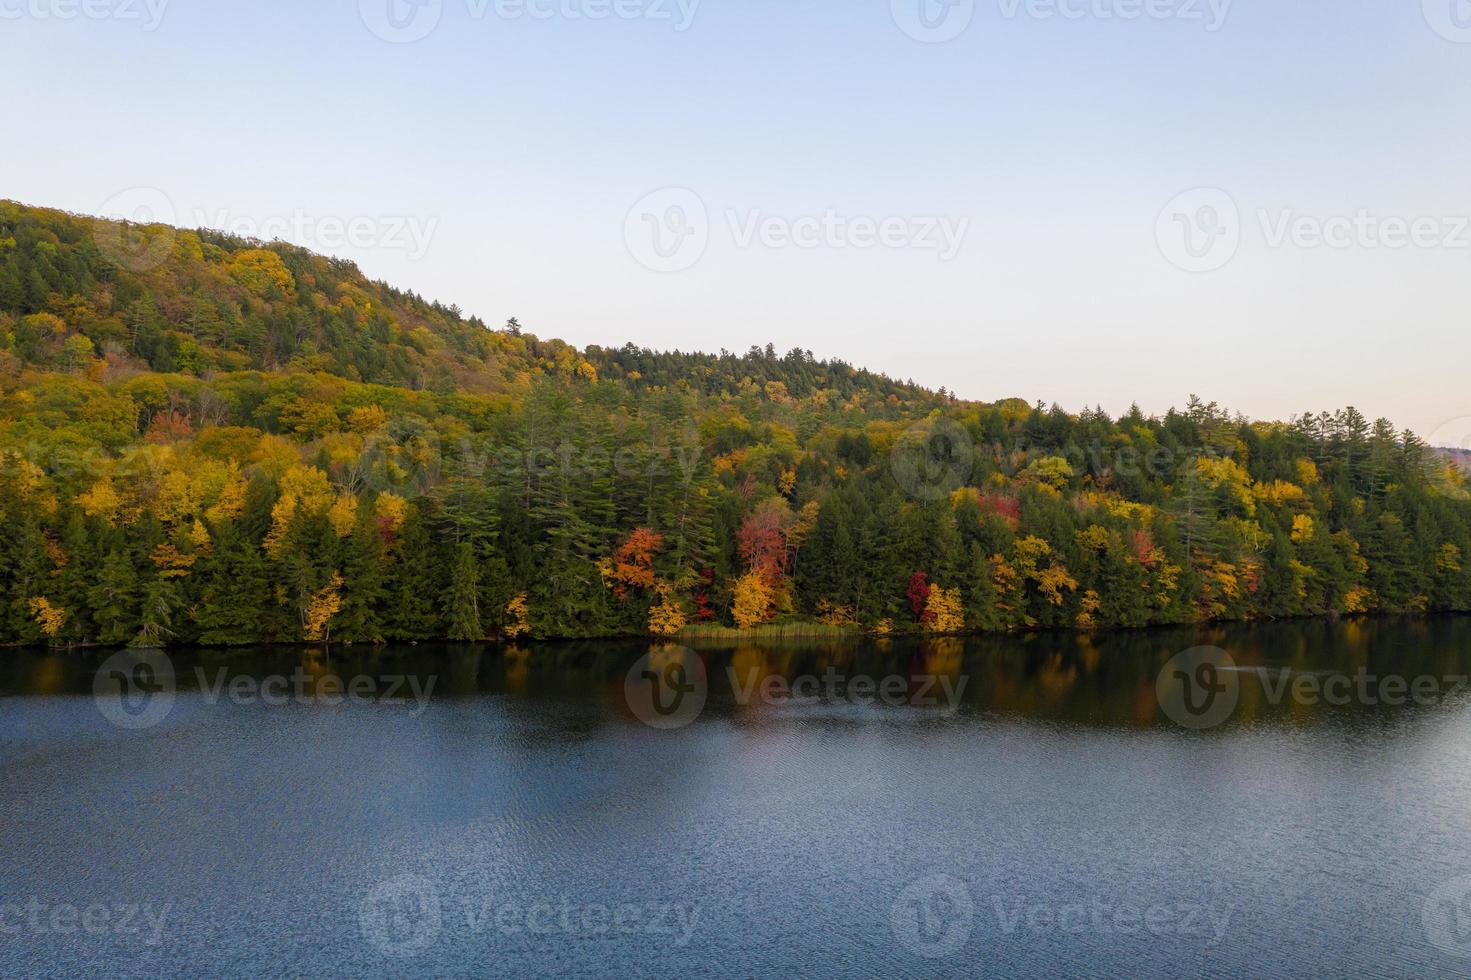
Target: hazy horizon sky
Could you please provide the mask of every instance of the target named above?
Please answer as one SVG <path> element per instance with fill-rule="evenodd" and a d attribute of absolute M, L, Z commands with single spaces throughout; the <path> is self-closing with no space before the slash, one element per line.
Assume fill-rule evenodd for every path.
<path fill-rule="evenodd" d="M 0 54 L 14 81 L 0 113 L 11 151 L 0 161 L 0 197 L 85 213 L 152 213 L 173 223 L 280 237 L 355 260 L 367 274 L 499 323 L 515 315 L 530 332 L 575 343 L 741 351 L 753 344 L 798 347 L 983 401 L 1007 397 L 1157 414 L 1195 394 L 1259 419 L 1353 406 L 1446 442 L 1471 435 L 1465 315 L 1471 296 L 1471 132 L 1471 0 L 1384 2 L 1225 0 L 428 0 L 0 0 Z"/>

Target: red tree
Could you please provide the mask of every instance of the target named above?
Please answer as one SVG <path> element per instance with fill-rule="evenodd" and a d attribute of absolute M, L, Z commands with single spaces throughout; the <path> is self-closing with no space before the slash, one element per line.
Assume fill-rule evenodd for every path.
<path fill-rule="evenodd" d="M 1155 543 L 1149 529 L 1134 529 L 1131 536 L 1136 559 L 1143 565 L 1148 566 L 1155 564 Z"/>
<path fill-rule="evenodd" d="M 775 584 L 785 572 L 787 561 L 785 537 L 781 524 L 781 515 L 774 509 L 764 508 L 757 511 L 743 523 L 737 533 L 737 544 L 742 559 L 749 570 L 756 572 L 769 584 Z"/>
<path fill-rule="evenodd" d="M 1014 528 L 1018 526 L 1020 519 L 1020 503 L 1017 498 L 1000 493 L 988 492 L 981 496 L 980 502 L 983 512 L 989 512 L 999 517 Z"/>
<path fill-rule="evenodd" d="M 913 613 L 917 617 L 922 618 L 925 610 L 925 606 L 931 589 L 927 581 L 927 574 L 923 571 L 916 571 L 911 577 L 907 593 Z"/>
<path fill-rule="evenodd" d="M 710 604 L 710 590 L 714 587 L 715 577 L 715 569 L 707 568 L 698 572 L 701 586 L 694 598 L 695 607 L 695 618 L 699 621 L 710 621 L 715 619 L 716 612 Z"/>

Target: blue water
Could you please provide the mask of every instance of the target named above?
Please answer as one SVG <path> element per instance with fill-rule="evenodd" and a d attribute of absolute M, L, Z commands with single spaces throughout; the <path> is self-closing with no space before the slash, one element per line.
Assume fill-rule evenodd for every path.
<path fill-rule="evenodd" d="M 978 678 L 959 705 L 911 707 L 811 698 L 742 707 L 717 690 L 696 722 L 672 732 L 643 726 L 620 701 L 622 671 L 639 652 L 626 646 L 386 653 L 399 668 L 439 669 L 443 691 L 422 703 L 219 703 L 186 686 L 157 726 L 131 731 L 110 724 L 87 691 L 96 658 L 13 653 L 0 712 L 0 976 L 1059 976 L 1468 976 L 1459 937 L 1427 933 L 1426 900 L 1471 870 L 1471 698 L 1389 709 L 1319 707 L 1266 712 L 1206 732 L 1183 731 L 1146 709 L 1160 653 L 1190 637 L 1096 639 L 1080 654 L 1073 638 L 972 642 L 958 655 L 961 674 Z M 1441 666 L 1468 662 L 1464 621 L 1432 627 L 1381 625 L 1368 636 L 1294 623 L 1212 636 L 1224 646 L 1327 669 L 1418 652 Z M 261 675 L 298 654 L 243 654 L 218 661 Z M 868 662 L 909 662 L 925 653 L 900 647 L 847 654 Z M 802 655 L 770 649 L 757 662 L 789 673 Z M 749 651 L 707 654 L 711 666 L 752 663 Z"/>

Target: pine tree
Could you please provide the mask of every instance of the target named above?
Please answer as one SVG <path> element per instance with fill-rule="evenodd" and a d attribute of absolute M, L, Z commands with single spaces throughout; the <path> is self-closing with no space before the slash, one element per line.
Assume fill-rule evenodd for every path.
<path fill-rule="evenodd" d="M 198 642 L 207 645 L 238 645 L 269 639 L 271 635 L 264 627 L 269 621 L 269 588 L 265 558 L 259 547 L 246 534 L 247 529 L 232 523 L 224 523 L 215 529 L 213 553 L 198 564 L 195 573 L 199 590 L 199 601 L 193 613 L 194 624 L 198 631 Z"/>
<path fill-rule="evenodd" d="M 454 562 L 450 574 L 449 588 L 445 595 L 442 619 L 447 625 L 447 637 L 452 640 L 467 641 L 479 641 L 485 637 L 479 606 L 479 568 L 473 547 L 467 540 L 456 546 Z"/>
<path fill-rule="evenodd" d="M 138 577 L 126 549 L 114 548 L 108 552 L 98 571 L 96 581 L 88 590 L 87 597 L 92 619 L 97 629 L 96 640 L 101 643 L 113 645 L 125 643 L 137 634 L 141 626 L 140 617 L 141 598 L 139 592 Z"/>
<path fill-rule="evenodd" d="M 387 590 L 389 555 L 383 532 L 369 515 L 360 517 L 345 548 L 341 608 L 335 620 L 334 636 L 343 641 L 378 643 L 384 640 L 384 611 L 388 598 Z"/>
<path fill-rule="evenodd" d="M 414 506 L 389 551 L 390 567 L 387 588 L 390 596 L 385 615 L 385 635 L 392 639 L 415 641 L 431 639 L 440 635 L 440 622 L 433 603 L 438 594 L 437 557 L 429 534 L 418 508 Z"/>
<path fill-rule="evenodd" d="M 165 646 L 175 634 L 174 622 L 182 604 L 178 578 L 155 575 L 144 584 L 138 632 L 131 642 L 131 646 L 143 648 L 156 648 Z"/>

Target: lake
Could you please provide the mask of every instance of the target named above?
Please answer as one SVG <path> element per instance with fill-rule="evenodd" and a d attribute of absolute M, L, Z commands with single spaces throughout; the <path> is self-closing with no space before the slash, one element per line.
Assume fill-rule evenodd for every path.
<path fill-rule="evenodd" d="M 1448 617 L 954 640 L 651 645 L 621 641 L 504 648 L 442 646 L 133 653 L 0 650 L 0 976 L 898 976 L 1468 976 L 1471 964 L 1471 619 Z"/>

